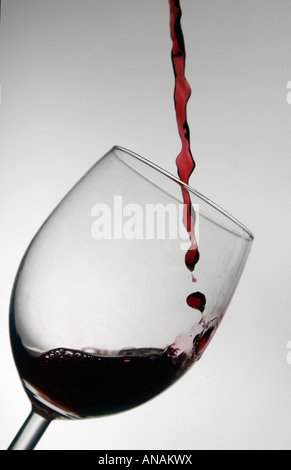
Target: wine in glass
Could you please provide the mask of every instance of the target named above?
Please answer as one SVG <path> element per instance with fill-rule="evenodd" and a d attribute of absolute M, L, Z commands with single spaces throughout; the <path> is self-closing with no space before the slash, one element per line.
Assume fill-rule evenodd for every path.
<path fill-rule="evenodd" d="M 32 407 L 30 415 L 8 449 L 33 450 L 49 424 L 56 419 L 83 419 L 123 412 L 146 402 L 162 392 L 174 383 L 200 359 L 213 336 L 226 311 L 240 278 L 252 245 L 253 236 L 247 228 L 215 204 L 166 171 L 138 155 L 120 147 L 114 147 L 79 181 L 51 214 L 32 241 L 19 267 L 12 294 L 10 316 L 10 331 L 13 354 L 19 375 Z M 195 231 L 199 246 L 200 258 L 193 274 L 185 265 L 185 256 L 188 252 L 190 241 L 183 220 L 185 191 L 191 196 L 191 203 L 196 215 Z"/>

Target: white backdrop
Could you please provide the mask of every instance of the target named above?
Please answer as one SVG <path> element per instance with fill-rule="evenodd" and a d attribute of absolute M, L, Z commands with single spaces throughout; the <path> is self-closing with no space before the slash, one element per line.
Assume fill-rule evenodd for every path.
<path fill-rule="evenodd" d="M 188 110 L 192 150 L 198 165 L 190 183 L 246 224 L 255 233 L 255 244 L 241 282 L 222 325 L 202 360 L 175 386 L 150 402 L 132 411 L 112 417 L 78 422 L 53 422 L 39 444 L 37 449 L 290 449 L 291 376 L 290 261 L 290 195 L 291 101 L 286 84 L 291 80 L 291 0 L 182 0 L 183 24 L 187 53 L 187 77 L 193 91 Z M 30 405 L 19 380 L 11 355 L 8 331 L 8 309 L 13 280 L 21 258 L 29 242 L 45 218 L 76 181 L 114 144 L 125 146 L 175 173 L 175 159 L 180 149 L 173 104 L 173 74 L 170 56 L 169 12 L 167 0 L 82 0 L 2 0 L 0 60 L 1 71 L 0 142 L 0 290 L 0 345 L 1 351 L 0 448 L 5 450 L 30 411 Z"/>

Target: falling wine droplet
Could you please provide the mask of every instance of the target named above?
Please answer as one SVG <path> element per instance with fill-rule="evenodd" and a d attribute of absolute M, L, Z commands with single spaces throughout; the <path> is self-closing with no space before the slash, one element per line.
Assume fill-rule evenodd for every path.
<path fill-rule="evenodd" d="M 205 294 L 200 293 L 199 291 L 188 296 L 187 300 L 187 304 L 192 308 L 198 310 L 202 313 L 204 312 L 206 303 L 206 299 L 204 295 Z"/>

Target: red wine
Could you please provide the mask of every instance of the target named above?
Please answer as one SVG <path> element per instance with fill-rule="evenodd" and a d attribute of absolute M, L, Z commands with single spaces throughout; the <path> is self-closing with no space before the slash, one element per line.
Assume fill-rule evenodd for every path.
<path fill-rule="evenodd" d="M 174 344 L 164 350 L 151 348 L 121 350 L 113 355 L 100 354 L 97 350 L 89 354 L 84 351 L 65 348 L 58 348 L 36 356 L 31 354 L 23 345 L 18 335 L 13 338 L 13 351 L 18 370 L 26 391 L 33 405 L 34 410 L 48 419 L 61 418 L 87 418 L 107 415 L 124 411 L 137 406 L 149 400 L 163 391 L 170 386 L 184 374 L 193 363 L 199 360 L 207 346 L 216 329 L 216 324 L 209 323 L 194 338 L 191 354 L 179 351 Z"/>
<path fill-rule="evenodd" d="M 59 348 L 33 358 L 22 346 L 18 359 L 18 369 L 27 393 L 36 411 L 50 419 L 63 417 L 70 418 L 87 418 L 106 415 L 121 412 L 137 406 L 149 400 L 161 392 L 182 376 L 187 369 L 184 353 L 177 357 L 171 354 L 171 350 L 165 351 L 154 349 L 144 349 L 126 350 L 114 355 L 91 354 L 81 351 L 63 348 Z"/>
<path fill-rule="evenodd" d="M 175 77 L 175 90 L 174 97 L 178 129 L 182 144 L 182 149 L 176 161 L 178 170 L 179 177 L 184 183 L 189 184 L 189 179 L 195 168 L 195 162 L 192 155 L 190 145 L 190 132 L 187 120 L 187 104 L 191 94 L 191 89 L 189 84 L 186 79 L 185 75 L 186 55 L 184 39 L 181 24 L 182 13 L 179 0 L 169 0 L 170 6 L 170 21 L 171 35 L 173 43 L 172 52 L 172 60 Z"/>
<path fill-rule="evenodd" d="M 203 313 L 205 309 L 206 300 L 204 294 L 200 293 L 199 291 L 188 296 L 187 300 L 187 304 L 192 308 L 195 309 L 200 310 L 201 313 Z"/>
<path fill-rule="evenodd" d="M 172 60 L 175 78 L 175 86 L 174 99 L 178 129 L 182 145 L 182 149 L 176 160 L 178 174 L 182 182 L 189 184 L 190 177 L 196 165 L 192 155 L 190 144 L 190 131 L 187 119 L 187 104 L 191 95 L 191 88 L 185 77 L 186 54 L 183 34 L 181 24 L 182 11 L 180 5 L 180 0 L 169 0 L 170 8 L 170 26 L 173 45 L 172 50 Z M 196 216 L 191 203 L 191 199 L 189 191 L 184 187 L 182 187 L 182 192 L 185 210 L 184 211 L 184 224 L 190 238 L 191 246 L 186 254 L 185 261 L 187 268 L 193 272 L 200 256 L 198 249 L 194 228 Z M 187 302 L 194 309 L 198 308 L 202 312 L 205 307 L 206 299 L 203 293 L 191 294 L 191 300 L 188 296 Z"/>

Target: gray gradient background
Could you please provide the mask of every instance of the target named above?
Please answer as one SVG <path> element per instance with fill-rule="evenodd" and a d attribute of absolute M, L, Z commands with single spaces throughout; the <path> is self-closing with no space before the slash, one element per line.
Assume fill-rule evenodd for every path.
<path fill-rule="evenodd" d="M 127 413 L 107 418 L 76 422 L 53 422 L 38 445 L 40 449 L 290 449 L 291 367 L 287 360 L 287 343 L 291 340 L 290 237 L 290 191 L 291 105 L 287 104 L 287 83 L 291 78 L 291 0 L 182 0 L 184 33 L 187 51 L 187 77 L 193 91 L 188 110 L 193 152 L 198 166 L 191 184 L 240 219 L 255 233 L 256 241 L 241 282 L 222 325 L 202 360 L 175 386 L 149 403 Z M 39 226 L 63 196 L 88 168 L 116 143 L 130 148 L 175 173 L 175 158 L 180 148 L 173 106 L 173 75 L 170 55 L 168 0 L 2 0 L 2 17 L 0 51 L 2 102 L 0 108 L 0 208 L 1 220 L 0 243 L 0 361 L 1 381 L 0 410 L 0 448 L 5 450 L 29 412 L 30 406 L 17 375 L 10 350 L 8 331 L 8 307 L 13 280 L 23 253 Z"/>

